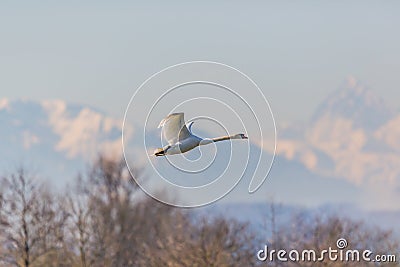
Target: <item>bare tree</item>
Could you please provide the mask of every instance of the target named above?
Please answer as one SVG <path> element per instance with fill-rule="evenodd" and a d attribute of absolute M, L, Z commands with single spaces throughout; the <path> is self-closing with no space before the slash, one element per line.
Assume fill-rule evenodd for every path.
<path fill-rule="evenodd" d="M 186 258 L 185 249 L 189 250 L 190 238 L 192 227 L 188 214 L 181 209 L 172 207 L 149 198 L 147 198 L 136 206 L 135 210 L 137 215 L 139 225 L 139 232 L 142 234 L 136 235 L 140 244 L 138 266 L 191 266 L 187 261 L 191 259 Z"/>
<path fill-rule="evenodd" d="M 255 265 L 255 260 L 253 248 L 253 238 L 249 231 L 246 224 L 239 223 L 233 220 L 228 220 L 224 218 L 191 218 L 190 214 L 186 214 L 177 208 L 176 210 L 155 218 L 162 221 L 153 224 L 153 228 L 148 231 L 156 235 L 151 239 L 157 241 L 152 243 L 152 246 L 147 246 L 147 253 L 143 254 L 141 266 L 168 266 L 172 267 L 177 266 L 251 266 Z"/>
<path fill-rule="evenodd" d="M 1 179 L 2 191 L 0 217 L 1 218 L 0 231 L 2 238 L 1 246 L 5 249 L 0 257 L 0 261 L 6 264 L 18 266 L 39 266 L 49 259 L 56 263 L 59 257 L 58 252 L 62 249 L 64 233 L 64 224 L 67 214 L 60 209 L 58 201 L 44 188 L 43 184 L 35 182 L 33 178 L 28 176 L 22 168 L 15 174 Z"/>
<path fill-rule="evenodd" d="M 136 184 L 132 182 L 132 179 L 123 160 L 118 160 L 110 159 L 100 156 L 86 176 L 78 178 L 77 187 L 73 194 L 68 197 L 68 208 L 70 215 L 70 236 L 72 239 L 71 243 L 78 244 L 79 262 L 78 266 L 130 266 L 134 265 L 135 253 L 136 249 L 135 245 L 137 240 L 135 236 L 137 225 L 135 221 L 137 217 L 134 210 L 135 203 L 134 199 L 138 188 Z"/>
<path fill-rule="evenodd" d="M 82 187 L 75 196 L 70 198 L 69 205 L 71 227 L 74 239 L 75 249 L 79 254 L 79 266 L 236 266 L 240 265 L 251 266 L 255 258 L 251 249 L 252 241 L 246 225 L 220 218 L 216 219 L 204 219 L 192 217 L 191 211 L 169 206 L 154 200 L 142 194 L 136 185 L 131 183 L 131 178 L 123 162 L 100 157 L 86 177 L 78 181 Z"/>
<path fill-rule="evenodd" d="M 253 266 L 254 264 L 253 238 L 246 224 L 238 222 L 234 220 L 220 217 L 213 219 L 203 219 L 199 226 L 194 229 L 195 233 L 192 238 L 194 242 L 191 250 L 192 254 L 192 259 L 196 266 Z"/>
<path fill-rule="evenodd" d="M 135 184 L 123 161 L 99 157 L 86 176 L 79 176 L 73 189 L 68 188 L 64 196 L 58 196 L 48 191 L 44 185 L 26 174 L 23 168 L 11 176 L 0 178 L 0 266 L 69 266 L 73 267 L 106 266 L 171 266 L 256 266 L 266 264 L 256 261 L 260 243 L 268 241 L 271 249 L 314 249 L 317 254 L 329 247 L 335 247 L 338 238 L 346 238 L 349 242 L 349 248 L 368 249 L 380 254 L 398 252 L 399 244 L 391 232 L 372 227 L 362 222 L 350 220 L 339 216 L 319 214 L 301 213 L 293 216 L 291 220 L 284 223 L 278 218 L 281 214 L 280 207 L 272 203 L 264 227 L 272 233 L 261 240 L 255 236 L 247 224 L 223 217 L 198 215 L 195 210 L 176 208 L 159 202 L 144 195 Z M 325 260 L 321 262 L 267 262 L 268 266 L 359 266 L 359 262 L 332 262 Z M 363 266 L 375 266 L 372 262 Z"/>
<path fill-rule="evenodd" d="M 73 264 L 77 266 L 85 267 L 90 266 L 89 258 L 89 242 L 91 233 L 90 224 L 90 219 L 91 213 L 88 204 L 88 196 L 85 192 L 85 186 L 81 176 L 78 176 L 75 187 L 68 191 L 65 198 L 65 208 L 69 215 L 67 229 L 67 234 L 65 239 L 66 245 L 69 249 L 69 251 L 77 251 L 78 257 L 71 257 Z"/>

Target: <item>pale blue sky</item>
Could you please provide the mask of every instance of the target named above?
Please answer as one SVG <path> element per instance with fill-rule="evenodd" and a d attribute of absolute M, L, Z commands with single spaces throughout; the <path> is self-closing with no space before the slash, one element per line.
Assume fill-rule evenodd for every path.
<path fill-rule="evenodd" d="M 3 1 L 0 5 L 0 89 L 0 97 L 38 99 L 58 98 L 97 107 L 116 117 L 122 116 L 128 101 L 135 89 L 149 76 L 167 66 L 186 61 L 197 60 L 208 60 L 221 62 L 234 66 L 252 77 L 262 89 L 269 100 L 278 122 L 305 120 L 328 93 L 336 89 L 348 75 L 353 75 L 381 95 L 390 106 L 399 110 L 400 58 L 400 3 L 396 1 L 321 1 L 255 2 L 241 1 L 202 1 L 197 3 L 185 1 L 134 2 L 121 1 L 39 1 L 22 3 L 18 1 Z"/>

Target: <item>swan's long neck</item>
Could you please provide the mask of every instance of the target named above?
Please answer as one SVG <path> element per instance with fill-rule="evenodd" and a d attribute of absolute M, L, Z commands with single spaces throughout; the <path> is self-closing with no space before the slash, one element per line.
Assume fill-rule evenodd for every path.
<path fill-rule="evenodd" d="M 232 136 L 224 136 L 208 139 L 203 139 L 200 143 L 199 145 L 205 145 L 216 142 L 227 140 L 234 139 L 239 139 L 234 135 L 230 135 Z"/>
<path fill-rule="evenodd" d="M 233 138 L 233 136 L 221 136 L 223 137 L 218 137 L 210 139 L 214 142 L 217 142 L 227 140 L 229 140 Z"/>

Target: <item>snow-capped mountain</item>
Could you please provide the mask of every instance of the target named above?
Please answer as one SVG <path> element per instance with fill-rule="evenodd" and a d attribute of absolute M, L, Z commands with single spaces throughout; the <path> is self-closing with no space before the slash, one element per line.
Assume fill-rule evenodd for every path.
<path fill-rule="evenodd" d="M 15 171 L 21 164 L 25 167 L 31 168 L 40 175 L 53 180 L 55 184 L 64 185 L 85 169 L 100 152 L 112 157 L 121 156 L 121 120 L 112 118 L 97 110 L 79 105 L 72 105 L 60 100 L 43 101 L 39 102 L 22 100 L 11 101 L 3 99 L 0 106 L 0 120 L 3 126 L 0 135 L 1 158 L 0 163 L 0 174 Z M 247 188 L 251 178 L 246 176 L 236 189 L 224 200 L 231 201 L 258 201 L 275 192 L 277 199 L 293 204 L 314 205 L 319 203 L 342 202 L 352 202 L 357 193 L 355 187 L 346 181 L 332 179 L 328 181 L 321 180 L 303 165 L 278 156 L 265 186 L 257 194 L 247 195 Z M 213 165 L 203 174 L 199 174 L 194 182 L 199 183 L 216 177 L 223 172 L 227 163 L 225 155 L 230 151 L 230 144 L 221 142 L 218 146 L 219 152 Z M 184 184 L 188 183 L 187 174 L 173 170 L 165 159 L 158 159 L 156 163 L 163 173 L 167 173 L 175 182 Z M 129 150 L 134 156 L 135 163 L 145 161 L 142 151 L 143 140 L 133 140 L 132 145 Z M 148 137 L 150 146 L 156 147 L 160 145 L 159 131 L 155 130 Z M 256 154 L 260 154 L 260 149 L 256 144 L 251 144 L 251 150 Z M 257 160 L 251 160 L 248 167 L 251 171 L 256 168 Z M 128 125 L 128 133 L 134 137 L 134 127 Z M 346 188 L 340 196 L 334 189 Z M 195 156 L 200 152 L 194 150 L 187 157 Z M 195 132 L 201 136 L 208 137 L 207 132 Z M 203 148 L 213 150 L 211 146 Z M 243 145 L 238 142 L 234 145 Z M 230 164 L 235 168 L 235 164 Z"/>
<path fill-rule="evenodd" d="M 368 89 L 354 78 L 349 78 L 340 89 L 331 94 L 318 108 L 308 123 L 294 129 L 290 127 L 280 129 L 277 146 L 277 154 L 294 161 L 301 162 L 307 169 L 322 176 L 345 179 L 356 185 L 381 195 L 380 200 L 388 205 L 393 201 L 397 199 L 400 188 L 400 114 L 396 114 L 385 106 L 384 102 L 373 91 Z"/>
<path fill-rule="evenodd" d="M 377 128 L 394 116 L 394 112 L 386 106 L 382 98 L 375 94 L 372 90 L 368 88 L 355 78 L 350 75 L 343 83 L 340 88 L 330 94 L 316 109 L 311 119 L 311 124 L 316 124 L 318 121 L 327 117 L 339 117 L 351 119 L 355 128 L 362 128 L 366 130 L 373 130 Z"/>
<path fill-rule="evenodd" d="M 272 196 L 282 203 L 315 206 L 332 203 L 349 203 L 373 209 L 400 210 L 400 114 L 396 114 L 387 107 L 379 97 L 354 79 L 350 78 L 340 89 L 330 95 L 320 106 L 307 124 L 283 127 L 278 127 L 277 155 L 268 179 L 258 192 L 250 196 L 245 195 L 250 180 L 244 179 L 225 199 L 233 202 L 244 201 L 260 201 Z M 21 165 L 33 167 L 34 171 L 51 179 L 58 179 L 60 184 L 82 172 L 100 152 L 113 157 L 122 155 L 121 132 L 122 121 L 108 116 L 101 111 L 80 105 L 75 105 L 59 100 L 37 102 L 33 101 L 0 99 L 0 121 L 2 126 L 0 132 L 0 174 L 11 172 Z M 143 130 L 126 124 L 128 128 L 125 133 L 133 139 L 129 152 L 135 155 L 136 162 L 148 161 L 143 155 L 143 140 L 133 140 L 134 134 Z M 149 145 L 156 147 L 160 145 L 159 130 L 149 136 Z M 183 184 L 187 183 L 187 174 L 173 173 L 174 179 Z M 156 162 L 163 172 L 168 173 L 168 164 L 160 160 Z M 222 165 L 209 168 L 210 174 L 221 172 Z M 217 144 L 220 150 L 229 149 L 229 143 Z M 251 143 L 253 151 L 257 154 L 260 148 L 256 143 Z M 257 168 L 255 163 L 250 162 L 249 169 Z M 207 136 L 207 132 L 200 135 Z"/>
<path fill-rule="evenodd" d="M 76 175 L 79 169 L 92 160 L 100 153 L 104 152 L 111 156 L 121 156 L 121 129 L 122 121 L 107 116 L 103 113 L 95 109 L 77 105 L 70 105 L 60 100 L 51 100 L 39 102 L 23 100 L 12 101 L 5 99 L 0 99 L 0 117 L 1 125 L 0 138 L 1 158 L 0 169 L 10 171 L 22 164 L 26 167 L 38 168 L 39 173 L 48 175 L 57 173 L 59 179 L 65 179 L 69 176 Z"/>

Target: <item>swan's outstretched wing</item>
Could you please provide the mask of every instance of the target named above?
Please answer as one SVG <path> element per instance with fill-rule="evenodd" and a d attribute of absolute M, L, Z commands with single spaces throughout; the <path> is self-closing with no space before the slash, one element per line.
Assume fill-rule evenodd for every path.
<path fill-rule="evenodd" d="M 158 127 L 158 128 L 163 127 L 163 133 L 165 138 L 170 145 L 172 145 L 178 142 L 191 136 L 191 134 L 185 124 L 184 117 L 184 113 L 173 113 L 168 116 L 161 121 Z"/>

